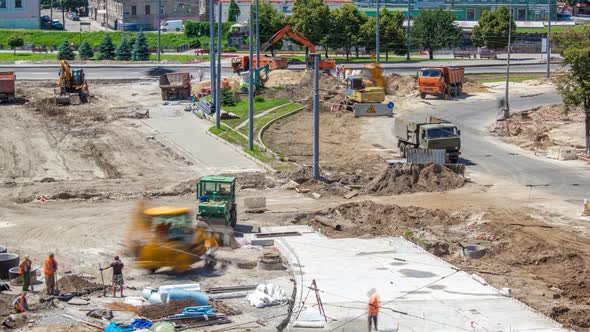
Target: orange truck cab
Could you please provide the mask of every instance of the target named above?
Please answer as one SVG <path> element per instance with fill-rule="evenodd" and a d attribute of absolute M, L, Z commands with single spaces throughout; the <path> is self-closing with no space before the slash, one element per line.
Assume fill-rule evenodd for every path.
<path fill-rule="evenodd" d="M 464 68 L 452 67 L 446 67 L 423 67 L 418 73 L 418 84 L 421 98 L 424 99 L 427 94 L 440 96 L 443 99 L 448 99 L 452 96 L 459 96 L 462 92 L 462 85 L 464 81 Z"/>
<path fill-rule="evenodd" d="M 268 64 L 270 70 L 281 69 L 288 69 L 288 62 L 284 58 L 274 57 L 260 56 L 260 67 L 263 67 Z M 243 55 L 232 59 L 232 68 L 235 73 L 239 73 L 244 71 L 248 71 L 249 65 L 249 55 Z M 252 69 L 257 69 L 257 65 L 256 56 L 253 57 Z"/>

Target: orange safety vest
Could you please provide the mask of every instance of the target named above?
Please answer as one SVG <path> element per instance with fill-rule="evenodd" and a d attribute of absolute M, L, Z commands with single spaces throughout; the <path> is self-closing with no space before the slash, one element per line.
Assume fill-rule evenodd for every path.
<path fill-rule="evenodd" d="M 48 257 L 45 261 L 44 266 L 44 273 L 47 275 L 52 275 L 56 272 L 57 268 L 57 263 L 55 259 L 52 259 Z"/>
<path fill-rule="evenodd" d="M 26 270 L 28 264 L 30 266 L 32 262 L 30 259 L 26 259 L 22 261 L 19 266 L 19 275 L 23 276 Z"/>
<path fill-rule="evenodd" d="M 370 316 L 377 315 L 379 311 L 379 299 L 377 293 L 375 293 L 370 297 L 369 302 L 369 314 Z"/>

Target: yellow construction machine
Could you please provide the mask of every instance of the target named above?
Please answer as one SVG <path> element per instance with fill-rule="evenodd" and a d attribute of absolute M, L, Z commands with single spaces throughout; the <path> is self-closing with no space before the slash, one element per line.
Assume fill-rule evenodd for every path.
<path fill-rule="evenodd" d="M 70 94 L 78 94 L 83 99 L 82 93 L 83 95 L 82 87 L 85 81 L 85 75 L 83 69 L 72 69 L 69 64 L 66 60 L 62 60 L 59 75 L 59 91 L 54 91 L 55 97 L 55 103 L 61 105 L 67 105 L 71 104 Z"/>
<path fill-rule="evenodd" d="M 136 258 L 137 266 L 147 269 L 154 273 L 158 268 L 171 267 L 176 273 L 181 273 L 189 269 L 191 265 L 205 259 L 205 266 L 209 268 L 215 265 L 215 261 L 212 256 L 219 245 L 218 237 L 202 222 L 196 225 L 190 209 L 186 208 L 166 207 L 158 207 L 145 209 L 144 203 L 140 202 L 129 228 L 128 243 L 132 253 Z"/>
<path fill-rule="evenodd" d="M 366 83 L 361 76 L 346 76 L 346 94 L 347 98 L 345 108 L 354 112 L 355 116 L 362 116 L 380 115 L 391 116 L 393 115 L 391 103 L 384 105 L 385 97 L 385 90 L 386 80 L 382 72 L 382 68 L 380 64 L 375 62 L 365 66 L 365 69 L 369 71 L 370 75 L 370 81 Z M 367 86 L 369 82 L 373 86 Z"/>

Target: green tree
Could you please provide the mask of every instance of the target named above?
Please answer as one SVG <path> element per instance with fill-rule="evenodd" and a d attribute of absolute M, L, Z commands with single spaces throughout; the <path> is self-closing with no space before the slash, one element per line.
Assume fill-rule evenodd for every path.
<path fill-rule="evenodd" d="M 98 46 L 97 51 L 97 59 L 100 60 L 110 60 L 114 59 L 115 55 L 115 48 L 112 42 L 111 36 L 107 34 Z"/>
<path fill-rule="evenodd" d="M 474 45 L 478 47 L 486 46 L 491 49 L 503 48 L 508 45 L 508 33 L 510 26 L 510 12 L 507 6 L 503 6 L 494 11 L 484 11 L 479 19 L 478 24 L 473 28 L 471 38 Z M 511 21 L 512 26 L 511 28 L 514 33 L 516 26 L 514 20 Z"/>
<path fill-rule="evenodd" d="M 289 18 L 290 24 L 299 32 L 305 36 L 315 45 L 320 45 L 325 46 L 328 39 L 327 36 L 331 31 L 330 22 L 330 9 L 328 5 L 323 2 L 323 0 L 296 0 L 292 8 L 293 13 Z"/>
<path fill-rule="evenodd" d="M 585 128 L 584 133 L 585 137 L 586 153 L 590 153 L 590 24 L 586 24 L 579 32 L 571 28 L 566 32 L 554 34 L 552 38 L 561 50 L 561 54 L 564 66 L 570 66 L 569 70 L 559 77 L 557 84 L 557 89 L 562 98 L 567 110 L 576 107 L 581 107 L 585 115 Z"/>
<path fill-rule="evenodd" d="M 230 3 L 228 11 L 228 22 L 237 22 L 241 13 L 241 11 L 237 3 L 233 0 L 231 0 Z M 260 9 L 260 3 L 259 5 L 259 11 Z"/>
<path fill-rule="evenodd" d="M 260 20 L 259 24 L 260 28 L 260 40 L 263 45 L 270 40 L 271 37 L 279 30 L 284 27 L 287 23 L 284 13 L 280 12 L 270 2 L 264 1 L 259 3 L 259 10 Z M 274 51 L 282 48 L 282 41 L 278 41 L 273 45 L 268 48 L 274 56 Z"/>
<path fill-rule="evenodd" d="M 143 31 L 140 31 L 133 45 L 132 54 L 132 60 L 137 61 L 145 61 L 149 60 L 149 49 L 147 44 L 147 40 Z"/>
<path fill-rule="evenodd" d="M 414 23 L 411 32 L 412 43 L 427 50 L 432 61 L 434 51 L 442 48 L 455 47 L 459 44 L 461 38 L 462 32 L 461 28 L 454 23 L 456 16 L 452 13 L 439 8 L 434 10 L 424 10 L 414 19 Z"/>
<path fill-rule="evenodd" d="M 11 35 L 8 40 L 7 42 L 9 47 L 14 50 L 14 54 L 16 54 L 16 48 L 18 47 L 22 47 L 24 44 L 24 39 L 17 35 Z"/>
<path fill-rule="evenodd" d="M 406 32 L 403 27 L 403 22 L 405 17 L 401 11 L 390 12 L 386 9 L 383 9 L 380 13 L 380 28 L 381 32 L 380 37 L 380 49 L 386 53 L 386 62 L 390 51 L 396 54 L 405 54 L 407 50 L 406 47 Z M 364 42 L 363 45 L 368 49 L 373 51 L 376 47 L 376 18 L 370 17 L 363 25 L 361 28 L 361 34 Z"/>
<path fill-rule="evenodd" d="M 78 49 L 78 52 L 79 56 L 82 60 L 86 60 L 93 57 L 94 56 L 94 52 L 91 47 L 88 41 L 84 41 L 80 46 Z"/>
<path fill-rule="evenodd" d="M 121 39 L 121 40 L 115 51 L 115 54 L 116 60 L 121 61 L 127 61 L 131 60 L 132 55 L 131 52 L 131 46 L 128 41 L 125 37 Z"/>
<path fill-rule="evenodd" d="M 73 50 L 71 48 L 68 40 L 66 38 L 58 48 L 58 52 L 57 56 L 58 60 L 74 60 L 75 58 L 75 54 Z"/>
<path fill-rule="evenodd" d="M 364 13 L 360 12 L 356 6 L 351 4 L 346 4 L 341 7 L 330 11 L 330 20 L 329 25 L 331 29 L 327 34 L 328 46 L 335 48 L 344 48 L 348 61 L 351 48 L 363 43 L 365 39 L 361 32 L 361 28 L 368 21 L 368 17 Z"/>

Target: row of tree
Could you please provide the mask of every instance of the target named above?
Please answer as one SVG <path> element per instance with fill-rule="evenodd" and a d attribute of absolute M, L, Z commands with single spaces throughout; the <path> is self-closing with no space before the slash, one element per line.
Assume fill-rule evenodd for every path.
<path fill-rule="evenodd" d="M 288 24 L 304 35 L 314 44 L 322 46 L 327 55 L 328 49 L 342 49 L 349 58 L 353 48 L 358 53 L 359 48 L 363 47 L 370 52 L 376 49 L 376 17 L 370 17 L 350 3 L 331 10 L 323 0 L 296 0 L 293 7 L 293 15 L 287 16 L 270 3 L 265 1 L 259 3 L 260 29 L 261 44 L 267 42 L 275 32 Z M 454 48 L 460 44 L 463 32 L 455 23 L 456 17 L 453 13 L 440 9 L 422 11 L 413 20 L 413 25 L 411 29 L 410 42 L 413 49 L 419 48 L 427 50 L 432 58 L 434 51 L 443 48 Z M 508 7 L 503 7 L 497 11 L 484 11 L 477 27 L 473 31 L 472 39 L 475 46 L 486 46 L 490 48 L 498 48 L 507 46 L 509 19 Z M 392 12 L 384 8 L 380 13 L 380 50 L 385 53 L 405 54 L 407 50 L 407 32 L 403 24 L 405 17 L 401 12 Z M 239 8 L 233 10 L 230 4 L 230 18 L 239 17 Z M 270 52 L 282 48 L 283 44 L 279 42 L 270 47 Z M 517 27 L 512 19 L 512 29 Z"/>
<path fill-rule="evenodd" d="M 143 32 L 140 32 L 133 42 L 126 38 L 122 38 L 120 43 L 115 47 L 110 36 L 106 35 L 96 49 L 96 54 L 88 42 L 86 40 L 79 46 L 78 51 L 79 57 L 84 60 L 90 59 L 96 55 L 97 60 L 141 61 L 145 61 L 149 60 L 149 51 L 146 38 Z M 75 58 L 75 54 L 70 45 L 69 41 L 65 39 L 58 49 L 58 59 L 72 60 Z"/>

